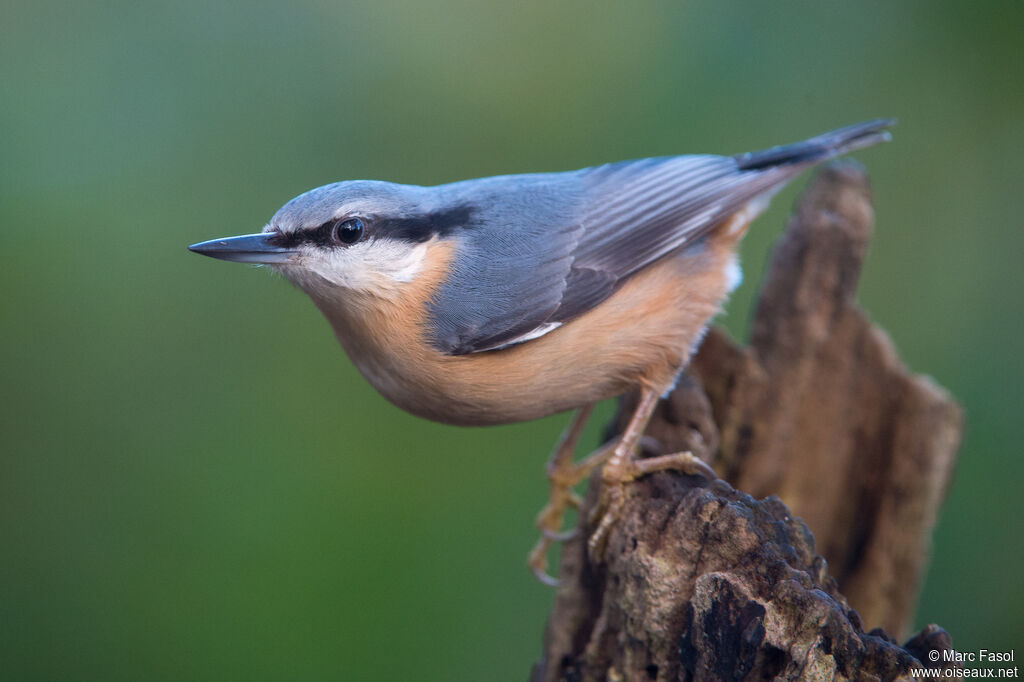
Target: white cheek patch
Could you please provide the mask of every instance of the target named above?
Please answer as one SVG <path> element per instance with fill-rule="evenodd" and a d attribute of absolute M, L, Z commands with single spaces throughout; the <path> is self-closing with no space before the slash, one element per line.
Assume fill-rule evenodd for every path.
<path fill-rule="evenodd" d="M 315 288 L 324 284 L 381 296 L 396 294 L 402 285 L 412 281 L 423 269 L 429 247 L 433 240 L 417 244 L 392 239 L 371 239 L 343 248 L 326 249 L 304 244 L 300 249 L 300 260 L 294 265 L 283 269 L 286 275 L 305 288 Z"/>

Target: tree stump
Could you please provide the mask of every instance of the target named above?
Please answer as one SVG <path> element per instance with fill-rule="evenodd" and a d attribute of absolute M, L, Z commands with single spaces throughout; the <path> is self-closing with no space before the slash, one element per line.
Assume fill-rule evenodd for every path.
<path fill-rule="evenodd" d="M 951 649 L 949 635 L 931 625 L 901 647 L 882 628 L 901 638 L 911 619 L 937 513 L 949 483 L 962 428 L 961 411 L 939 386 L 904 369 L 885 333 L 872 325 L 853 299 L 873 225 L 869 185 L 859 165 L 846 161 L 825 165 L 802 196 L 774 255 L 759 297 L 749 347 L 741 348 L 712 328 L 676 390 L 661 403 L 644 440 L 650 456 L 688 449 L 711 464 L 723 479 L 714 481 L 665 471 L 630 484 L 629 499 L 600 562 L 587 555 L 588 520 L 600 478 L 595 476 L 580 515 L 580 533 L 563 547 L 556 598 L 545 635 L 544 652 L 533 673 L 533 681 L 619 680 L 908 679 L 911 669 L 928 665 L 929 653 Z M 626 396 L 608 435 L 616 434 L 631 411 L 637 396 Z"/>

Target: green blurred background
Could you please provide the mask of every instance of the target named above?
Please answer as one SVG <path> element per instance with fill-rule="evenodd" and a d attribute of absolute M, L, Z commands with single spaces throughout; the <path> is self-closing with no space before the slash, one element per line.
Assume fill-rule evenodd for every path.
<path fill-rule="evenodd" d="M 14 680 L 525 679 L 553 596 L 523 568 L 546 489 L 541 466 L 565 419 L 473 431 L 433 424 L 405 415 L 376 395 L 350 365 L 307 298 L 266 271 L 203 259 L 184 250 L 189 242 L 258 230 L 283 201 L 315 185 L 362 176 L 424 185 L 495 173 L 569 169 L 611 160 L 686 152 L 735 153 L 787 142 L 864 118 L 898 116 L 895 142 L 857 154 L 873 175 L 879 225 L 860 290 L 862 304 L 891 335 L 911 368 L 934 376 L 967 406 L 968 431 L 950 497 L 943 511 L 916 622 L 943 624 L 961 649 L 1024 646 L 1021 428 L 1024 314 L 1021 292 L 1024 81 L 1021 2 L 596 2 L 589 0 L 508 3 L 436 2 L 25 2 L 0 5 L 0 198 L 2 390 L 0 420 L 0 678 Z M 764 258 L 805 178 L 780 196 L 743 245 L 747 278 L 721 322 L 743 336 Z"/>

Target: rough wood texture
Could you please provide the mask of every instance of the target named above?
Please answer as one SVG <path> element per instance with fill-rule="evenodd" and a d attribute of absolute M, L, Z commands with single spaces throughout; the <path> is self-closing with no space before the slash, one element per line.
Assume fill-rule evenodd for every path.
<path fill-rule="evenodd" d="M 901 635 L 911 618 L 936 516 L 950 478 L 963 422 L 959 408 L 930 379 L 912 376 L 901 364 L 888 338 L 854 305 L 854 291 L 874 222 L 868 183 L 859 167 L 847 161 L 824 167 L 806 191 L 775 253 L 760 295 L 749 348 L 739 348 L 718 330 L 711 331 L 676 391 L 662 403 L 648 432 L 651 455 L 688 449 L 713 464 L 724 482 L 666 473 L 656 474 L 632 484 L 625 513 L 610 535 L 604 562 L 594 563 L 585 553 L 586 528 L 563 549 L 559 586 L 534 680 L 899 679 L 927 658 L 928 650 L 950 648 L 949 635 L 931 625 L 901 648 L 879 629 L 864 633 L 861 623 Z M 626 397 L 620 410 L 618 429 L 634 398 Z M 580 516 L 585 520 L 596 494 L 593 489 Z"/>

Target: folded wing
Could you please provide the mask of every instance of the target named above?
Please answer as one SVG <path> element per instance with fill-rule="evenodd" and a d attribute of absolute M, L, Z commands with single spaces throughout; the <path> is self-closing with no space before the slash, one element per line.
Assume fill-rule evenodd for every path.
<path fill-rule="evenodd" d="M 498 349 L 537 338 L 598 305 L 634 274 L 660 258 L 696 240 L 754 200 L 776 192 L 805 168 L 821 161 L 887 139 L 888 120 L 874 120 L 841 129 L 798 143 L 734 157 L 693 155 L 620 162 L 569 173 L 500 177 L 451 185 L 450 193 L 481 208 L 479 223 L 467 231 L 453 272 L 431 304 L 432 335 L 436 348 L 451 355 Z"/>

